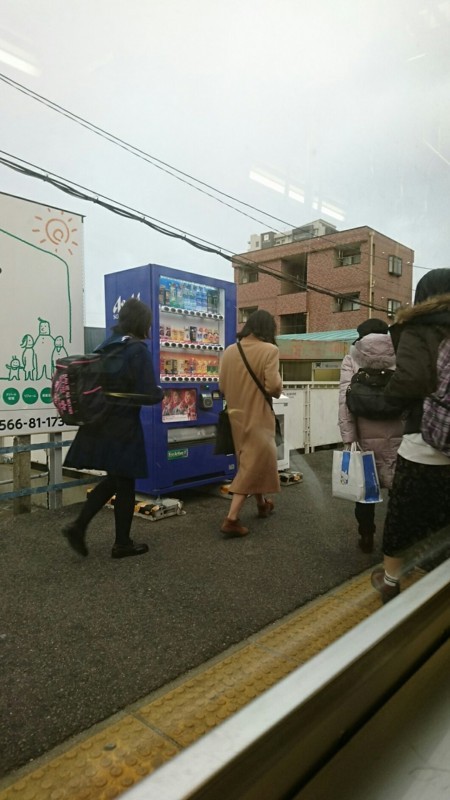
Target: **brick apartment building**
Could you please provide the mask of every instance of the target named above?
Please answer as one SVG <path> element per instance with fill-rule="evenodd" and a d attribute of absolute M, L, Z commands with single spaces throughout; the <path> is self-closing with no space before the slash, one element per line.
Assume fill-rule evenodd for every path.
<path fill-rule="evenodd" d="M 283 234 L 269 232 L 252 236 L 250 241 L 251 251 L 234 256 L 235 280 L 237 287 L 238 325 L 240 329 L 250 313 L 259 308 L 267 309 L 276 318 L 278 335 L 357 328 L 359 323 L 371 316 L 382 318 L 391 324 L 397 307 L 412 302 L 413 250 L 367 226 L 340 231 L 321 220 Z M 372 309 L 363 304 L 373 305 Z"/>

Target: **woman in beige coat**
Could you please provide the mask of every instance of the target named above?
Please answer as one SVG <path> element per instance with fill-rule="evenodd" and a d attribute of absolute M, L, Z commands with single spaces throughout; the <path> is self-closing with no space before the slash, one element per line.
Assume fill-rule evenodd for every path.
<path fill-rule="evenodd" d="M 237 343 L 226 348 L 221 362 L 219 384 L 226 401 L 229 412 L 238 467 L 237 473 L 229 488 L 232 495 L 230 510 L 221 527 L 221 531 L 228 536 L 245 536 L 250 531 L 240 523 L 239 514 L 247 495 L 255 495 L 258 517 L 267 517 L 274 509 L 274 502 L 266 497 L 266 493 L 280 492 L 275 439 L 275 421 L 272 409 L 250 374 L 242 358 Z M 271 313 L 259 309 L 251 315 L 237 337 L 250 366 L 269 397 L 280 397 L 283 382 L 279 373 L 279 355 L 275 341 L 276 325 Z"/>

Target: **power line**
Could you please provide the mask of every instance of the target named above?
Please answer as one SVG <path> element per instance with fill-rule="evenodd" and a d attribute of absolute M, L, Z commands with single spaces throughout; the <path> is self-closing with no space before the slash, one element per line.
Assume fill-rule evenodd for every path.
<path fill-rule="evenodd" d="M 0 149 L 0 163 L 9 168 L 24 175 L 47 182 L 62 191 L 79 199 L 94 203 L 110 211 L 128 219 L 142 223 L 159 233 L 181 240 L 196 248 L 219 256 L 229 262 L 233 268 L 240 267 L 247 267 L 256 268 L 259 272 L 296 286 L 303 291 L 307 290 L 329 296 L 335 299 L 343 300 L 347 299 L 354 300 L 353 293 L 336 292 L 316 284 L 312 284 L 290 276 L 286 276 L 254 261 L 241 256 L 234 256 L 232 251 L 214 244 L 154 218 L 146 214 L 55 174 L 8 153 Z M 386 313 L 384 307 L 358 300 L 358 305 Z"/>
<path fill-rule="evenodd" d="M 14 80 L 3 73 L 0 73 L 0 80 L 11 87 L 67 118 L 113 144 L 120 147 L 131 154 L 145 161 L 160 170 L 220 203 L 256 222 L 265 225 L 262 221 L 211 194 L 200 187 L 204 187 L 227 199 L 236 202 L 245 207 L 292 228 L 296 226 L 225 192 L 181 170 L 135 146 L 53 101 L 39 94 L 28 87 Z M 328 240 L 339 246 L 340 242 L 333 241 L 332 234 L 327 234 Z M 355 271 L 367 273 L 363 268 L 353 265 Z M 378 280 L 383 282 L 387 286 L 389 281 L 378 275 Z M 384 259 L 375 254 L 374 258 Z M 191 181 L 195 181 L 199 186 L 194 185 Z M 361 248 L 361 252 L 368 253 Z M 278 234 L 282 232 L 275 229 Z"/>
<path fill-rule="evenodd" d="M 49 99 L 35 92 L 4 74 L 0 72 L 0 80 L 11 87 L 35 100 L 54 111 L 68 118 L 72 121 L 104 139 L 118 146 L 194 189 L 219 202 L 237 212 L 261 224 L 267 224 L 254 217 L 200 188 L 202 186 L 228 199 L 238 203 L 284 225 L 295 226 L 265 211 L 222 191 L 199 179 L 161 160 L 100 127 Z M 195 181 L 200 186 L 195 186 L 191 181 Z"/>

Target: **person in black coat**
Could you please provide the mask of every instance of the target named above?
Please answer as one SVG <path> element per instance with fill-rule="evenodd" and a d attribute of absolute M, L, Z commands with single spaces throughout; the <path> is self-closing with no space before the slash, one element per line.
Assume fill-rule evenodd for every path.
<path fill-rule="evenodd" d="M 106 471 L 106 476 L 91 491 L 78 517 L 65 528 L 63 532 L 72 548 L 83 557 L 89 555 L 85 540 L 88 524 L 114 494 L 115 541 L 111 557 L 116 558 L 145 554 L 148 550 L 148 545 L 136 543 L 129 537 L 135 504 L 135 479 L 147 476 L 147 464 L 143 432 L 140 416 L 141 405 L 150 405 L 161 401 L 163 396 L 161 388 L 156 383 L 151 356 L 144 340 L 149 337 L 152 316 L 150 308 L 133 297 L 123 305 L 118 316 L 118 323 L 113 329 L 113 333 L 95 351 L 107 353 L 108 391 L 126 396 L 109 398 L 110 408 L 107 416 L 102 422 L 80 427 L 66 457 L 64 464 L 68 467 Z"/>
<path fill-rule="evenodd" d="M 437 360 L 439 347 L 442 341 L 450 336 L 450 267 L 430 270 L 417 284 L 414 305 L 398 310 L 395 323 L 390 329 L 396 355 L 396 369 L 385 390 L 385 395 L 401 403 L 406 411 L 405 429 L 398 452 L 393 484 L 389 499 L 383 535 L 384 566 L 372 572 L 372 585 L 379 592 L 384 603 L 394 598 L 400 592 L 400 576 L 411 566 L 407 562 L 411 548 L 428 550 L 430 534 L 440 531 L 450 523 L 450 458 L 425 442 L 421 434 L 421 424 L 424 398 L 434 392 L 437 386 Z M 415 553 L 413 561 L 423 562 L 423 558 Z"/>

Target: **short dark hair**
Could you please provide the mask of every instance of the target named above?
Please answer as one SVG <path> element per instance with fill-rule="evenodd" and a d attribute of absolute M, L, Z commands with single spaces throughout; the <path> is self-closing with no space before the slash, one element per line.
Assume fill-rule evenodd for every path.
<path fill-rule="evenodd" d="M 113 328 L 113 332 L 128 335 L 132 335 L 140 339 L 148 338 L 152 319 L 152 313 L 150 308 L 144 303 L 136 298 L 131 298 L 124 303 L 119 312 L 118 322 Z"/>
<path fill-rule="evenodd" d="M 428 298 L 450 293 L 450 268 L 437 268 L 429 271 L 420 279 L 416 287 L 414 301 L 414 305 L 426 301 Z"/>
<path fill-rule="evenodd" d="M 259 309 L 251 314 L 248 318 L 242 329 L 237 335 L 237 339 L 240 340 L 251 334 L 264 341 L 276 344 L 275 338 L 276 336 L 276 323 L 274 318 L 267 310 Z"/>
<path fill-rule="evenodd" d="M 385 321 L 378 318 L 369 318 L 363 322 L 357 327 L 357 331 L 359 335 L 359 339 L 361 339 L 365 336 L 371 334 L 387 334 L 389 330 L 388 324 Z"/>

